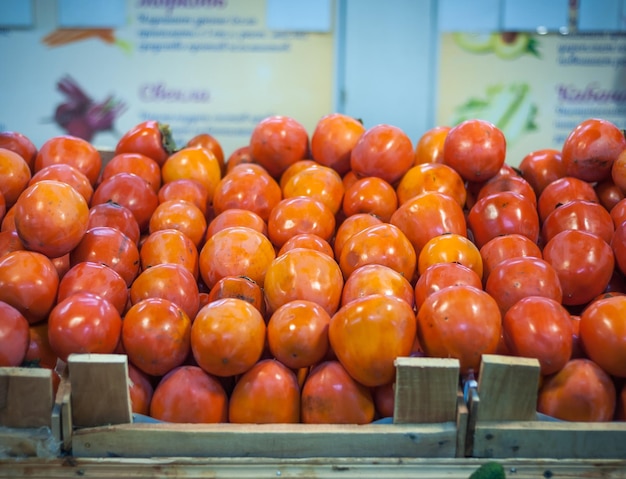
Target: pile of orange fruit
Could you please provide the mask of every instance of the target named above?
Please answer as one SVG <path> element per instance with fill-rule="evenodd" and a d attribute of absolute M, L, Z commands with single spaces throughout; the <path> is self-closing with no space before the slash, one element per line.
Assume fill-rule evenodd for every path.
<path fill-rule="evenodd" d="M 294 117 L 270 116 L 257 123 L 248 143 L 226 157 L 218 139 L 205 132 L 176 148 L 168 128 L 157 121 L 144 121 L 122 135 L 109 162 L 88 141 L 68 135 L 53 137 L 37 148 L 24 133 L 0 131 L 0 366 L 28 365 L 55 369 L 74 353 L 117 353 L 128 355 L 132 411 L 164 421 L 188 423 L 333 423 L 362 424 L 393 415 L 396 358 L 402 356 L 450 357 L 459 359 L 462 378 L 478 372 L 483 353 L 537 358 L 541 369 L 538 411 L 557 418 L 578 421 L 626 420 L 626 137 L 616 125 L 601 119 L 584 120 L 572 131 L 561 149 L 537 149 L 522 159 L 507 158 L 506 138 L 494 124 L 478 119 L 428 130 L 415 143 L 399 128 L 385 123 L 369 127 L 345 114 L 335 113 L 322 117 L 310 134 Z"/>

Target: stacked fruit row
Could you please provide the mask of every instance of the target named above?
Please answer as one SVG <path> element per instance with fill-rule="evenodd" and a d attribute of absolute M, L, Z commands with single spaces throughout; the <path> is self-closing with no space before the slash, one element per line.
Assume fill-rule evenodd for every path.
<path fill-rule="evenodd" d="M 532 151 L 513 168 L 516 159 L 506 158 L 506 138 L 496 126 L 478 119 L 426 131 L 415 145 L 401 129 L 384 123 L 367 128 L 359 121 L 337 112 L 321 118 L 311 135 L 295 118 L 271 116 L 257 123 L 249 142 L 225 158 L 218 139 L 205 132 L 180 147 L 173 145 L 168 127 L 155 121 L 144 122 L 124 133 L 107 163 L 91 143 L 73 136 L 52 137 L 38 148 L 22 132 L 0 132 L 0 366 L 58 367 L 73 353 L 118 353 L 128 355 L 133 412 L 172 422 L 305 423 L 367 423 L 393 414 L 394 359 L 401 356 L 457 357 L 463 377 L 477 373 L 482 355 L 494 353 L 538 358 L 542 374 L 538 410 L 556 418 L 581 421 L 624 420 L 626 403 L 626 138 L 615 124 L 596 118 L 579 123 L 561 148 Z"/>

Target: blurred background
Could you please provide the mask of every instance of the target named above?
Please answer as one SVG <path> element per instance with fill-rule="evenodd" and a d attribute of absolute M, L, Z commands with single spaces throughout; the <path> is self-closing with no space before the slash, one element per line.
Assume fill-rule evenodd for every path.
<path fill-rule="evenodd" d="M 342 112 L 361 119 L 367 128 L 383 122 L 401 127 L 415 143 L 424 132 L 437 125 L 452 125 L 471 117 L 483 117 L 502 128 L 508 140 L 507 162 L 516 165 L 527 152 L 543 148 L 560 148 L 566 135 L 580 121 L 589 117 L 603 117 L 626 129 L 626 0 L 314 0 L 1 0 L 0 5 L 0 130 L 16 130 L 28 136 L 39 146 L 53 135 L 68 134 L 84 137 L 103 149 L 113 149 L 121 134 L 143 120 L 154 119 L 169 124 L 178 144 L 206 131 L 220 140 L 227 155 L 246 143 L 255 124 L 264 117 L 276 114 L 292 116 L 312 132 L 318 119 L 331 112 Z"/>

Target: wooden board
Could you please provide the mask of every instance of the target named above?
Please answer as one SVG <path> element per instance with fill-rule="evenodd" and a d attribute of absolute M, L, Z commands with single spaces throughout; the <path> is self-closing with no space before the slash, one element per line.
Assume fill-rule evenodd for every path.
<path fill-rule="evenodd" d="M 483 355 L 478 380 L 478 394 L 480 398 L 480 406 L 477 410 L 476 421 L 519 420 L 533 420 L 536 416 L 537 398 L 540 373 L 539 360 L 526 358 L 518 358 L 496 355 Z"/>
<path fill-rule="evenodd" d="M 83 477 L 94 479 L 115 479 L 124 477 L 143 478 L 167 477 L 241 479 L 311 478 L 322 479 L 465 479 L 487 460 L 467 459 L 373 458 L 318 458 L 278 460 L 267 458 L 166 458 L 139 459 L 101 458 L 94 459 L 66 457 L 61 459 L 49 460 L 32 459 L 16 461 L 0 460 L 0 478 L 27 477 L 31 479 L 65 479 Z M 626 461 L 544 460 L 520 459 L 501 461 L 509 479 L 565 478 L 610 479 L 623 479 L 626 475 Z"/>
<path fill-rule="evenodd" d="M 520 457 L 533 458 L 537 457 L 562 459 L 569 458 L 612 459 L 626 459 L 626 423 L 581 423 L 546 421 L 515 421 L 513 422 L 486 422 L 477 424 L 473 440 L 473 456 L 484 458 L 516 458 Z"/>
<path fill-rule="evenodd" d="M 407 423 L 419 424 L 457 421 L 457 393 L 458 389 L 460 364 L 458 360 L 453 359 L 408 357 L 396 358 L 396 374 L 394 412 L 394 423 L 400 424 Z"/>
<path fill-rule="evenodd" d="M 418 425 L 405 424 L 335 425 L 280 424 L 265 425 L 255 424 L 209 424 L 203 425 L 162 423 L 158 424 L 140 423 L 75 430 L 72 439 L 72 452 L 75 457 L 155 457 L 174 456 L 197 457 L 268 457 L 291 458 L 326 457 L 456 457 L 457 428 L 455 422 Z"/>
<path fill-rule="evenodd" d="M 68 361 L 69 378 L 71 385 L 71 414 L 73 426 L 78 427 L 86 427 L 107 424 L 118 424 L 132 422 L 132 412 L 130 399 L 127 356 L 119 354 L 74 354 L 69 356 Z"/>
<path fill-rule="evenodd" d="M 27 428 L 50 427 L 53 401 L 52 371 L 45 368 L 18 368 L 2 367 L 0 371 L 0 426 L 19 428 Z"/>

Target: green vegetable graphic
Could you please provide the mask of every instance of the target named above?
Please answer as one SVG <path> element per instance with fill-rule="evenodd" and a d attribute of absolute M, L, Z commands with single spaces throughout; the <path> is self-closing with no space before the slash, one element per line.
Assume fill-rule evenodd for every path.
<path fill-rule="evenodd" d="M 528 54 L 539 57 L 538 42 L 534 37 L 527 33 L 519 32 L 477 33 L 454 32 L 453 35 L 454 41 L 463 49 L 469 52 L 476 53 L 493 53 L 498 57 L 502 59 L 511 60 Z"/>
<path fill-rule="evenodd" d="M 454 125 L 473 118 L 480 118 L 491 122 L 501 129 L 509 142 L 513 142 L 525 133 L 536 129 L 535 119 L 538 109 L 532 99 L 529 85 L 525 83 L 505 85 L 492 85 L 487 88 L 485 98 L 471 98 L 465 103 L 457 108 L 450 123 Z"/>

